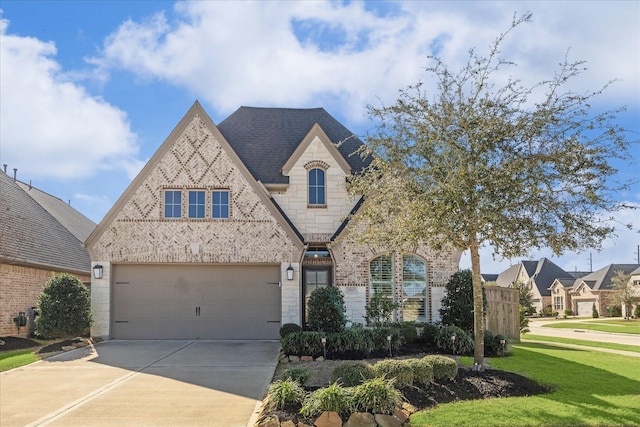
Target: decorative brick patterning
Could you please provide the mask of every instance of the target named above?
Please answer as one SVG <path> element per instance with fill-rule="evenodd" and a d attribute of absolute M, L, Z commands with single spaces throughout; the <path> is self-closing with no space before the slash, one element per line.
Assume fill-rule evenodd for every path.
<path fill-rule="evenodd" d="M 113 262 L 231 263 L 277 263 L 289 261 L 295 248 L 292 241 L 238 169 L 200 117 L 196 116 L 135 191 L 112 223 L 90 250 L 91 258 L 95 260 L 109 260 Z M 190 188 L 205 190 L 207 195 L 206 210 L 208 219 L 186 219 L 187 192 Z M 164 219 L 163 193 L 165 189 L 183 190 L 183 214 L 181 219 Z M 230 217 L 226 219 L 211 219 L 211 192 L 215 189 L 228 189 L 230 197 Z"/>

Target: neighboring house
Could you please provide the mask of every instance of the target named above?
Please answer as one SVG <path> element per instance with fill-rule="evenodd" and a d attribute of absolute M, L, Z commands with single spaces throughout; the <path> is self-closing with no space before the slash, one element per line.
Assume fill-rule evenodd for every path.
<path fill-rule="evenodd" d="M 20 329 L 20 335 L 26 335 L 33 330 L 33 317 L 39 294 L 52 273 L 63 272 L 74 274 L 83 282 L 90 283 L 90 261 L 88 253 L 82 243 L 97 225 L 61 200 L 15 179 L 7 176 L 6 171 L 0 174 L 0 336 L 18 334 L 18 329 L 13 320 L 20 312 L 25 313 L 29 320 L 27 326 Z"/>
<path fill-rule="evenodd" d="M 396 320 L 436 321 L 446 281 L 458 268 L 461 250 L 435 252 L 425 245 L 406 253 L 394 253 L 383 248 L 358 244 L 352 237 L 362 225 L 345 219 L 362 201 L 347 194 L 346 179 L 367 165 L 355 152 L 362 143 L 323 109 L 241 108 L 216 126 L 196 101 L 86 241 L 94 265 L 102 266 L 102 278 L 92 278 L 92 304 L 94 323 L 91 335 L 122 339 L 152 338 L 275 339 L 284 323 L 304 324 L 307 299 L 314 288 L 337 285 L 343 292 L 350 321 L 363 324 L 367 299 L 375 292 L 384 292 L 402 305 L 395 315 Z"/>
<path fill-rule="evenodd" d="M 622 271 L 626 274 L 632 274 L 640 268 L 640 264 L 611 264 L 601 269 L 596 271 L 575 280 L 573 286 L 569 292 L 572 300 L 572 309 L 575 314 L 579 316 L 591 316 L 594 303 L 599 315 L 609 315 L 609 310 L 615 306 L 621 306 L 621 302 L 617 296 L 612 284 L 612 279 L 615 275 L 617 271 Z"/>
<path fill-rule="evenodd" d="M 504 287 L 512 287 L 516 284 L 520 283 L 525 285 L 531 290 L 532 298 L 532 304 L 537 312 L 541 312 L 545 307 L 550 306 L 554 307 L 550 287 L 557 280 L 570 280 L 572 284 L 576 276 L 565 271 L 545 257 L 537 261 L 524 260 L 499 274 L 496 280 L 496 285 Z M 554 311 L 564 311 L 563 304 L 556 299 Z"/>
<path fill-rule="evenodd" d="M 631 286 L 630 293 L 636 297 L 636 302 L 631 305 L 631 307 L 622 306 L 622 314 L 624 318 L 634 316 L 634 312 L 637 306 L 640 305 L 640 267 L 639 267 L 630 273 L 630 281 L 629 286 Z"/>

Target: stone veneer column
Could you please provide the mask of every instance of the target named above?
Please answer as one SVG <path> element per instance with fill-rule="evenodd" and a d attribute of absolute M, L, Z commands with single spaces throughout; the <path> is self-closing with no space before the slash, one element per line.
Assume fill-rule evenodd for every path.
<path fill-rule="evenodd" d="M 350 324 L 361 324 L 366 325 L 366 300 L 367 288 L 364 286 L 338 286 L 344 296 L 344 299 L 347 317 Z"/>
<path fill-rule="evenodd" d="M 301 274 L 300 276 L 301 266 L 299 263 L 291 263 L 291 265 L 294 269 L 294 275 L 293 280 L 287 280 L 287 271 L 286 271 L 290 264 L 288 263 L 281 263 L 281 326 L 287 323 L 292 323 L 301 325 L 301 315 L 300 311 L 301 307 L 300 299 L 301 291 Z"/>
<path fill-rule="evenodd" d="M 111 278 L 111 268 L 112 266 L 110 262 L 91 262 L 92 271 L 94 266 L 98 264 L 102 265 L 103 269 L 103 275 L 102 279 L 97 279 L 93 277 L 93 272 L 91 275 L 91 307 L 93 319 L 93 323 L 91 327 L 91 336 L 106 339 L 110 338 L 110 322 Z"/>

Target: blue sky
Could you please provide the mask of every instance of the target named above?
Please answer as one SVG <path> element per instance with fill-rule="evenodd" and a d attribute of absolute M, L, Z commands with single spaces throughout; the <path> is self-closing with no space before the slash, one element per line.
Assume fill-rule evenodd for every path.
<path fill-rule="evenodd" d="M 139 1 L 59 1 L 1 0 L 0 5 L 0 164 L 7 164 L 10 176 L 17 167 L 18 178 L 66 201 L 98 223 L 197 98 L 217 124 L 242 105 L 280 107 L 322 107 L 363 139 L 372 128 L 365 106 L 395 101 L 399 89 L 423 79 L 428 54 L 438 54 L 450 65 L 462 64 L 472 46 L 482 53 L 499 32 L 507 28 L 514 13 L 533 12 L 533 23 L 520 27 L 503 46 L 503 56 L 519 64 L 511 72 L 526 83 L 551 77 L 569 48 L 570 60 L 586 60 L 588 69 L 570 88 L 582 92 L 598 88 L 611 79 L 619 79 L 592 107 L 598 111 L 626 105 L 629 110 L 620 116 L 620 124 L 640 135 L 640 3 L 636 1 L 470 2 L 363 2 Z M 532 254 L 533 258 L 548 257 L 567 270 L 589 270 L 591 253 L 594 270 L 610 263 L 634 263 L 640 239 L 640 211 L 626 210 L 616 215 L 620 223 L 634 222 L 635 231 L 620 230 L 617 238 L 606 241 L 602 252 L 593 250 L 556 257 L 544 250 Z M 640 149 L 636 144 L 628 161 L 617 163 L 621 178 L 639 180 Z M 493 260 L 490 249 L 482 251 L 484 272 L 500 272 L 517 260 Z M 636 182 L 630 191 L 619 193 L 619 199 L 640 207 L 640 184 Z M 470 265 L 465 255 L 461 267 Z"/>

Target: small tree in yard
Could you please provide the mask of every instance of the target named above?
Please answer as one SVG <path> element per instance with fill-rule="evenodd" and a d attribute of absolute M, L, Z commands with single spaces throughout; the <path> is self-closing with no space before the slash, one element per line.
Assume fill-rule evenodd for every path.
<path fill-rule="evenodd" d="M 442 301 L 442 307 L 440 310 L 441 320 L 444 325 L 456 326 L 469 333 L 473 333 L 474 327 L 474 302 L 473 295 L 472 274 L 470 270 L 461 270 L 452 275 L 445 288 L 446 294 Z M 486 308 L 486 297 L 483 289 L 483 308 Z"/>
<path fill-rule="evenodd" d="M 383 293 L 378 292 L 372 296 L 369 303 L 366 308 L 366 313 L 365 318 L 369 326 L 379 327 L 387 325 L 391 323 L 393 315 L 393 311 L 399 308 L 399 304 L 395 303 L 391 298 Z"/>
<path fill-rule="evenodd" d="M 593 303 L 592 306 L 592 317 L 595 318 L 599 318 L 599 314 L 595 303 Z"/>
<path fill-rule="evenodd" d="M 631 280 L 631 274 L 626 274 L 623 270 L 619 270 L 614 273 L 614 277 L 611 279 L 613 288 L 615 291 L 617 302 L 616 300 L 616 305 L 619 301 L 625 309 L 625 318 L 630 319 L 633 304 L 640 301 L 640 296 L 634 287 Z"/>
<path fill-rule="evenodd" d="M 35 318 L 36 333 L 43 337 L 51 338 L 81 335 L 92 323 L 90 296 L 86 287 L 73 275 L 65 273 L 59 273 L 52 276 L 50 280 L 46 283 L 38 301 L 38 309 L 39 315 Z"/>
<path fill-rule="evenodd" d="M 337 287 L 321 287 L 315 289 L 311 294 L 308 303 L 308 323 L 310 327 L 318 331 L 327 333 L 334 332 L 339 332 L 344 330 L 347 321 L 343 295 Z"/>
<path fill-rule="evenodd" d="M 626 132 L 615 123 L 617 111 L 593 112 L 589 103 L 607 87 L 583 94 L 563 90 L 566 84 L 584 71 L 583 62 L 564 61 L 551 79 L 526 87 L 514 78 L 503 78 L 500 73 L 513 63 L 500 58 L 500 44 L 514 28 L 531 20 L 531 14 L 514 19 L 510 27 L 491 44 L 488 56 L 482 57 L 471 49 L 467 62 L 458 70 L 451 70 L 440 58 L 429 57 L 434 63 L 426 69 L 437 89 L 428 94 L 419 83 L 401 91 L 398 100 L 391 106 L 369 107 L 369 113 L 379 124 L 377 134 L 367 139 L 361 154 L 373 159 L 366 170 L 350 179 L 349 188 L 352 195 L 363 195 L 365 202 L 354 216 L 365 225 L 353 235 L 357 241 L 397 250 L 410 250 L 425 241 L 435 249 L 448 251 L 457 248 L 470 251 L 473 287 L 475 362 L 482 365 L 484 353 L 484 319 L 479 250 L 483 244 L 491 245 L 495 255 L 507 258 L 528 255 L 529 250 L 549 247 L 555 254 L 597 246 L 615 230 L 602 219 L 602 213 L 619 210 L 625 207 L 614 199 L 621 186 L 611 179 L 617 172 L 610 161 L 627 158 L 629 145 Z"/>

